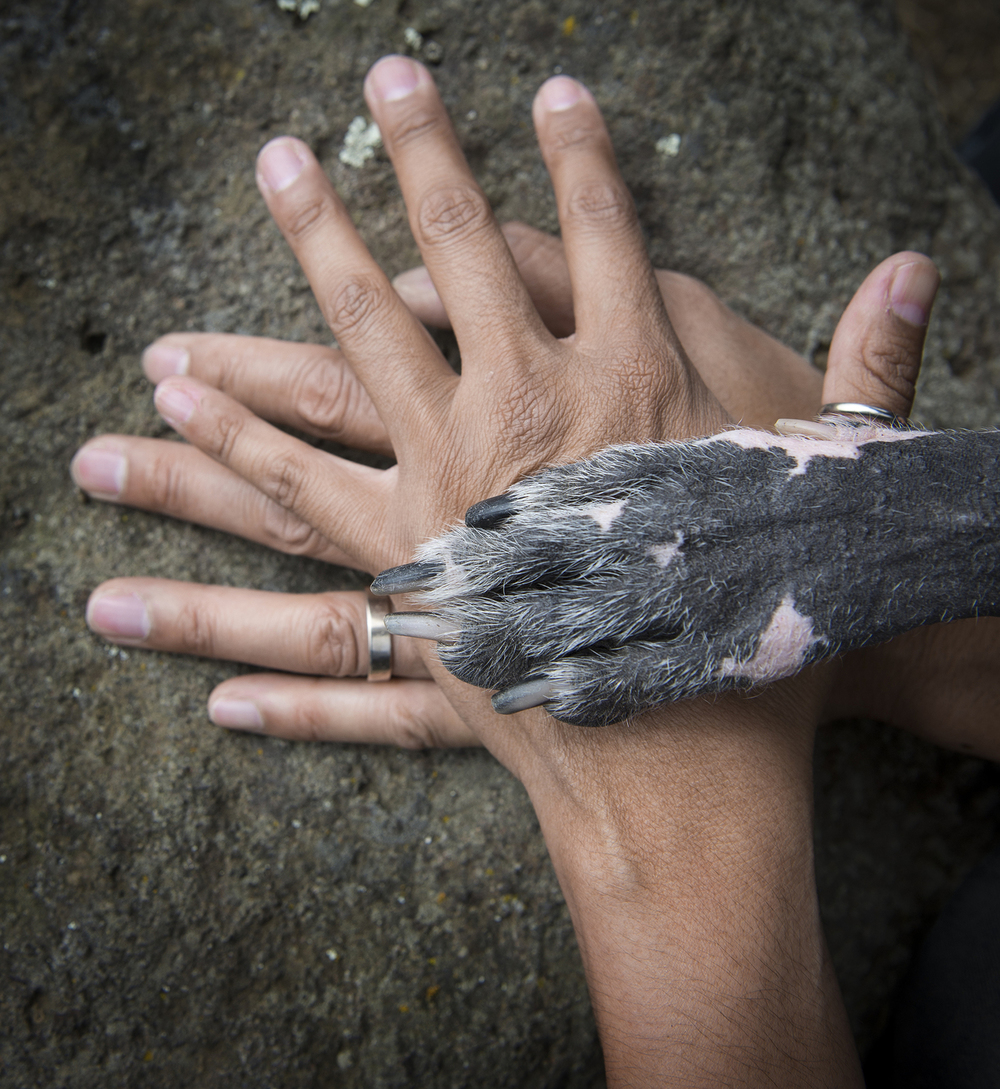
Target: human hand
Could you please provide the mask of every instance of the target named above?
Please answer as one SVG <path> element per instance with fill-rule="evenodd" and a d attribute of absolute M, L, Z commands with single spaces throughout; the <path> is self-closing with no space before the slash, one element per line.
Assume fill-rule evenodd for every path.
<path fill-rule="evenodd" d="M 691 374 L 655 294 L 655 284 L 634 228 L 634 213 L 614 169 L 606 136 L 598 118 L 585 146 L 552 152 L 550 158 L 557 171 L 579 175 L 581 166 L 588 174 L 586 198 L 609 195 L 620 207 L 585 209 L 577 213 L 581 277 L 591 275 L 601 240 L 587 238 L 588 221 L 604 219 L 601 230 L 612 237 L 609 246 L 620 254 L 622 269 L 615 277 L 627 289 L 606 291 L 594 314 L 599 329 L 601 307 L 618 307 L 626 321 L 630 308 L 643 309 L 647 316 L 637 319 L 636 327 L 645 342 L 642 346 L 624 342 L 611 345 L 603 384 L 615 386 L 606 397 L 601 390 L 600 371 L 592 366 L 592 355 L 605 349 L 595 342 L 582 345 L 579 336 L 566 346 L 545 333 L 537 316 L 518 319 L 518 310 L 532 310 L 522 287 L 513 292 L 503 285 L 513 276 L 516 280 L 506 248 L 494 225 L 485 230 L 475 219 L 471 225 L 480 237 L 476 259 L 486 270 L 472 304 L 477 332 L 485 326 L 491 299 L 503 298 L 505 311 L 512 311 L 525 343 L 513 349 L 531 357 L 530 367 L 538 372 L 546 358 L 549 372 L 574 376 L 580 391 L 562 390 L 556 397 L 547 376 L 526 377 L 524 359 L 512 363 L 512 371 L 521 368 L 520 384 L 505 401 L 494 403 L 493 392 L 470 392 L 477 354 L 496 357 L 498 342 L 482 338 L 470 347 L 463 343 L 463 379 L 460 384 L 433 349 L 419 325 L 412 321 L 383 283 L 377 286 L 387 307 L 387 319 L 373 333 L 368 351 L 373 355 L 384 349 L 378 342 L 390 324 L 408 323 L 401 353 L 411 352 L 416 362 L 398 377 L 407 392 L 396 396 L 409 407 L 416 406 L 418 422 L 405 425 L 427 437 L 426 420 L 419 420 L 421 400 L 427 407 L 437 400 L 453 402 L 438 412 L 438 427 L 450 428 L 456 419 L 472 424 L 465 428 L 468 449 L 449 456 L 469 475 L 500 465 L 507 481 L 543 463 L 590 451 L 611 439 L 635 432 L 649 436 L 669 434 L 668 418 L 679 411 L 688 417 L 674 429 L 712 431 L 725 418 L 698 379 Z M 209 592 L 196 587 L 149 581 L 139 582 L 105 584 L 94 594 L 89 616 L 96 627 L 113 634 L 116 621 L 132 622 L 131 630 L 119 624 L 117 634 L 134 644 L 234 656 L 278 667 L 342 673 L 364 670 L 364 639 L 360 637 L 362 600 L 328 596 L 293 609 L 291 600 L 253 594 L 249 591 Z M 94 455 L 124 455 L 130 468 L 122 483 L 120 468 L 105 473 L 120 500 L 181 515 L 313 556 L 372 569 L 385 565 L 383 560 L 358 553 L 379 553 L 368 544 L 354 545 L 339 526 L 335 544 L 324 530 L 332 518 L 302 517 L 303 503 L 280 504 L 272 492 L 287 486 L 288 481 L 269 481 L 256 490 L 254 472 L 242 461 L 243 475 L 230 469 L 237 459 L 212 449 L 210 442 L 201 441 L 206 450 L 199 451 L 196 419 L 181 429 L 195 440 L 190 447 L 108 436 L 89 446 L 75 464 L 80 482 L 107 496 L 109 489 L 93 476 Z M 238 341 L 234 338 L 202 338 L 174 336 L 154 346 L 145 359 L 147 371 L 154 379 L 186 365 L 189 380 L 196 376 L 237 396 L 230 401 L 195 385 L 189 386 L 215 406 L 216 415 L 234 409 L 233 401 L 241 399 L 249 407 L 262 409 L 276 421 L 299 426 L 310 432 L 383 451 L 390 447 L 389 434 L 357 379 L 358 365 L 351 367 L 339 353 L 316 349 L 303 356 L 301 350 L 271 342 Z M 227 692 L 213 694 L 213 716 L 220 720 L 235 709 L 235 724 L 252 725 L 266 718 L 268 727 L 288 735 L 315 736 L 314 725 L 318 719 L 343 724 L 344 717 L 336 711 L 347 709 L 349 715 L 373 707 L 376 699 L 388 708 L 387 720 L 412 724 L 414 703 L 410 691 L 399 693 L 396 683 L 369 690 L 356 685 L 310 682 L 289 678 L 235 678 L 241 695 L 233 700 Z M 400 467 L 383 474 L 342 462 L 271 432 L 279 446 L 267 459 L 270 464 L 282 461 L 281 444 L 297 459 L 306 459 L 319 472 L 340 474 L 345 495 L 339 510 L 348 509 L 362 536 L 377 523 L 399 517 L 390 509 L 401 490 L 408 493 L 405 518 L 420 514 L 418 501 L 411 501 L 427 485 L 398 483 L 411 465 L 411 479 L 424 481 L 438 479 L 434 442 L 424 442 L 422 461 L 406 458 L 398 448 L 407 436 L 400 431 L 391 441 L 400 456 Z M 436 139 L 444 165 L 436 178 L 433 171 L 411 169 L 410 197 L 415 186 L 436 188 L 440 198 L 443 178 L 452 191 L 443 196 L 452 201 L 456 190 L 473 184 L 463 163 L 458 170 L 453 136 L 442 128 Z M 286 644 L 280 660 L 276 660 L 272 641 L 249 637 L 237 644 L 251 617 L 267 616 L 267 626 L 296 633 Z M 546 403 L 540 433 L 528 444 L 516 437 L 522 421 L 510 417 L 517 400 L 535 410 Z M 432 733 L 424 727 L 431 716 L 423 713 L 418 727 L 404 730 L 414 741 L 439 740 L 470 741 L 469 729 L 460 727 L 451 712 L 452 732 Z M 293 224 L 290 229 L 306 264 L 323 261 L 303 231 Z M 425 244 L 442 251 L 450 247 L 449 234 L 432 221 L 426 228 Z M 398 673 L 426 674 L 412 648 L 400 650 Z M 483 408 L 499 438 L 480 443 L 475 415 Z M 464 203 L 457 212 L 482 217 L 481 193 L 458 193 Z M 371 738 L 372 718 L 363 712 L 353 733 L 350 723 L 338 736 L 348 739 L 362 731 Z M 361 477 L 372 489 L 364 501 L 366 515 L 359 518 L 359 491 L 346 495 Z M 342 346 L 348 350 L 354 316 L 348 313 L 345 326 L 338 329 Z M 339 285 L 319 284 L 317 293 L 326 308 Z M 417 516 L 402 538 L 419 540 L 423 525 Z M 177 379 L 167 378 L 158 391 L 161 402 L 177 384 Z M 223 419 L 224 427 L 241 426 L 250 413 L 237 413 L 235 420 Z M 497 449 L 505 446 L 514 451 L 510 457 L 493 460 Z M 293 722 L 282 716 L 293 704 L 300 710 Z M 677 375 L 684 376 L 678 387 L 679 397 L 668 396 Z M 447 265 L 440 275 L 456 280 L 456 271 Z M 236 449 L 237 456 L 253 457 L 245 444 Z M 541 104 L 538 109 L 543 125 L 552 124 Z M 462 502 L 446 512 L 449 519 L 461 512 Z M 272 205 L 278 206 L 284 198 L 281 193 L 271 194 Z M 637 361 L 647 374 L 632 374 L 632 365 Z M 435 528 L 445 519 L 444 512 L 434 515 Z M 560 377 L 562 386 L 573 385 L 575 379 Z M 584 104 L 592 111 L 593 103 L 584 91 Z M 419 238 L 422 228 L 415 212 L 415 229 Z M 491 255 L 496 250 L 502 256 L 499 267 Z M 663 355 L 652 364 L 644 355 Z M 331 489 L 326 481 L 318 490 L 327 494 Z M 293 146 L 286 143 L 272 150 L 286 151 Z M 339 304 L 354 303 L 340 294 Z M 378 546 L 395 532 L 391 527 Z M 699 413 L 704 416 L 704 423 L 693 422 Z M 643 300 L 656 302 L 652 312 Z M 371 277 L 371 268 L 356 274 Z M 245 698 L 251 686 L 257 686 L 250 698 Z M 321 199 L 336 201 L 331 192 Z M 479 397 L 479 407 L 467 407 Z M 643 403 L 633 412 L 632 401 Z M 279 373 L 284 381 L 276 384 L 275 375 Z M 250 420 L 247 431 L 260 422 Z M 394 346 L 390 353 L 400 355 L 400 349 Z M 138 617 L 129 621 L 130 608 Z M 355 235 L 350 245 L 360 247 Z M 575 365 L 586 354 L 584 366 Z M 438 716 L 448 723 L 448 713 Z M 456 214 L 449 205 L 444 212 Z M 420 381 L 413 376 L 422 369 Z M 247 719 L 238 721 L 246 709 Z M 558 120 L 559 110 L 550 116 Z M 403 158 L 413 164 L 412 155 Z"/>

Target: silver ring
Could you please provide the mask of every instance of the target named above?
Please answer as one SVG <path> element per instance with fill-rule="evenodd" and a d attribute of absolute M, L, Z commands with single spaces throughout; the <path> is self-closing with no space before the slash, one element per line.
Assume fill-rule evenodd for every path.
<path fill-rule="evenodd" d="M 366 599 L 366 610 L 369 656 L 369 664 L 367 678 L 368 682 L 380 682 L 389 680 L 392 676 L 392 637 L 385 625 L 385 617 L 390 611 L 389 597 L 378 597 L 368 592 Z"/>
<path fill-rule="evenodd" d="M 819 413 L 820 417 L 831 415 L 838 415 L 859 417 L 871 423 L 882 424 L 891 428 L 906 428 L 910 425 L 907 419 L 885 409 L 861 403 L 849 402 L 837 402 L 823 405 Z"/>

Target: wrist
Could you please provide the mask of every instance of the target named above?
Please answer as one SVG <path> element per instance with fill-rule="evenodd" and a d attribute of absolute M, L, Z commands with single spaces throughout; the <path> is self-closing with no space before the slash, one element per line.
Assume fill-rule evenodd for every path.
<path fill-rule="evenodd" d="M 818 1054 L 827 1065 L 808 1079 L 815 1084 L 852 1084 L 857 1061 L 822 936 L 813 877 L 811 813 L 811 749 L 819 682 L 805 680 L 752 698 L 673 706 L 632 726 L 578 735 L 540 775 L 527 781 L 577 933 L 612 1083 L 651 1084 L 666 1070 L 681 1083 L 756 1084 L 751 1068 L 760 1070 L 763 1083 L 782 1083 L 785 1071 L 799 1078 Z"/>

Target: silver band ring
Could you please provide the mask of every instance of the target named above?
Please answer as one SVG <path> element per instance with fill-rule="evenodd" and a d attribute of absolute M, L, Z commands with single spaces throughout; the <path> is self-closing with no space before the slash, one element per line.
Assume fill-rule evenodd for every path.
<path fill-rule="evenodd" d="M 905 428 L 909 426 L 907 419 L 885 409 L 861 403 L 851 402 L 837 402 L 823 405 L 819 413 L 820 417 L 831 415 L 840 415 L 860 417 L 873 424 L 880 424 L 893 428 Z"/>
<path fill-rule="evenodd" d="M 368 593 L 366 599 L 366 610 L 369 656 L 369 664 L 367 678 L 368 682 L 380 682 L 389 680 L 392 676 L 392 637 L 385 625 L 385 617 L 390 611 L 389 597 L 379 597 Z"/>

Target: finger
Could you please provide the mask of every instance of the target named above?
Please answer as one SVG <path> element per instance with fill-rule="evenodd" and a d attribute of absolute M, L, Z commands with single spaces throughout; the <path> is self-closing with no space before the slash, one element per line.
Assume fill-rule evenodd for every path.
<path fill-rule="evenodd" d="M 409 58 L 394 56 L 381 59 L 369 72 L 365 82 L 365 94 L 395 168 L 407 208 L 411 228 L 460 345 L 489 343 L 494 351 L 479 354 L 493 369 L 505 359 L 523 366 L 525 335 L 549 339 L 517 271 L 516 266 L 486 197 L 471 174 L 433 80 L 425 68 Z"/>
<path fill-rule="evenodd" d="M 337 592 L 318 594 L 289 594 L 148 578 L 112 579 L 95 588 L 88 601 L 86 619 L 91 629 L 113 642 L 151 649 L 247 663 L 274 669 L 332 677 L 365 676 L 369 659 L 365 593 Z M 396 676 L 424 678 L 429 673 L 411 640 L 393 640 L 393 671 Z"/>
<path fill-rule="evenodd" d="M 823 391 L 823 403 L 857 402 L 885 409 L 903 417 L 908 415 L 912 404 L 930 313 L 941 278 L 932 261 L 926 256 L 913 252 L 903 252 L 888 258 L 869 274 L 851 301 L 839 322 L 832 341 Z"/>
<path fill-rule="evenodd" d="M 769 429 L 780 416 L 807 419 L 820 410 L 823 375 L 801 356 L 733 312 L 705 284 L 692 277 L 666 270 L 654 271 L 670 322 L 690 361 L 714 395 L 733 419 L 751 427 Z M 568 337 L 575 328 L 570 278 L 562 240 L 515 221 L 501 227 L 531 299 L 548 329 L 555 337 Z M 411 311 L 426 324 L 448 328 L 448 316 L 425 267 L 421 266 L 399 274 L 392 283 Z"/>
<path fill-rule="evenodd" d="M 514 220 L 501 228 L 532 301 L 547 329 L 555 336 L 561 338 L 571 335 L 575 329 L 572 288 L 563 242 L 558 238 Z"/>
<path fill-rule="evenodd" d="M 432 680 L 395 680 L 373 685 L 364 680 L 331 680 L 262 674 L 237 677 L 221 683 L 209 697 L 209 716 L 216 725 L 266 734 L 291 740 L 394 745 L 409 749 L 476 746 L 481 744 Z"/>
<path fill-rule="evenodd" d="M 71 473 L 76 484 L 94 498 L 166 515 L 245 538 L 286 553 L 304 556 L 343 566 L 356 566 L 356 560 L 295 514 L 269 498 L 237 474 L 194 447 L 184 443 L 116 435 L 103 435 L 82 446 L 71 463 Z"/>
<path fill-rule="evenodd" d="M 671 271 L 657 270 L 656 275 L 671 324 L 688 357 L 706 385 L 733 419 L 747 427 L 770 429 L 778 418 L 809 419 L 817 413 L 821 405 L 822 374 L 805 359 L 732 311 L 703 283 L 692 277 Z"/>
<path fill-rule="evenodd" d="M 642 236 L 632 198 L 620 174 L 607 130 L 592 95 L 577 81 L 559 75 L 545 82 L 534 100 L 533 115 L 541 149 L 553 183 L 575 304 L 577 332 L 584 340 L 612 329 L 647 329 L 667 326 L 663 305 Z"/>
<path fill-rule="evenodd" d="M 153 399 L 160 415 L 193 445 L 236 472 L 268 498 L 317 529 L 350 556 L 355 557 L 354 565 L 366 570 L 381 562 L 382 540 L 381 528 L 389 486 L 387 478 L 394 470 L 381 471 L 327 454 L 265 423 L 239 403 L 191 378 L 173 377 L 158 384 Z"/>
<path fill-rule="evenodd" d="M 142 365 L 147 378 L 155 384 L 172 375 L 189 375 L 222 391 L 264 419 L 297 429 L 307 434 L 357 448 L 384 453 L 392 453 L 387 433 L 370 398 L 340 351 L 323 346 L 288 342 L 267 338 L 225 334 L 171 333 L 155 341 L 143 352 Z"/>
<path fill-rule="evenodd" d="M 422 322 L 435 328 L 450 329 L 451 325 L 448 315 L 425 266 L 421 265 L 398 274 L 392 281 L 392 286 L 411 312 Z"/>
<path fill-rule="evenodd" d="M 458 379 L 425 330 L 404 305 L 364 245 L 348 213 L 305 143 L 285 136 L 269 142 L 258 154 L 257 183 L 275 220 L 302 266 L 324 315 L 352 369 L 363 384 L 391 436 L 426 432 L 427 424 L 438 416 L 443 401 Z"/>
<path fill-rule="evenodd" d="M 531 300 L 544 324 L 551 334 L 560 338 L 568 336 L 574 331 L 574 322 L 571 285 L 562 242 L 557 238 L 513 220 L 503 225 L 501 229 Z M 418 266 L 397 275 L 391 283 L 409 309 L 424 323 L 439 328 L 450 328 L 450 322 L 443 303 L 425 266 Z"/>

